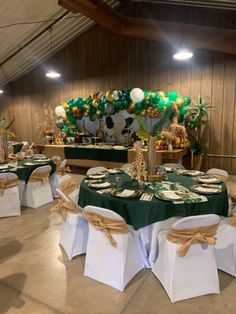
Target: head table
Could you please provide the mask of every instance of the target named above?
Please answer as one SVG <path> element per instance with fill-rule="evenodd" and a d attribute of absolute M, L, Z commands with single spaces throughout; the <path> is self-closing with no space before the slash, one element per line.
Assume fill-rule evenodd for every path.
<path fill-rule="evenodd" d="M 85 178 L 81 184 L 78 203 L 82 208 L 88 205 L 92 205 L 106 208 L 115 211 L 125 219 L 126 223 L 132 225 L 135 230 L 147 226 L 156 222 L 165 220 L 172 217 L 178 216 L 182 217 L 194 215 L 207 214 L 212 213 L 223 216 L 228 216 L 228 198 L 226 186 L 222 183 L 222 190 L 220 193 L 209 195 L 205 195 L 208 201 L 207 202 L 174 204 L 173 202 L 161 200 L 154 197 L 151 201 L 143 201 L 138 198 L 132 199 L 115 197 L 108 193 L 101 194 L 96 190 L 88 187 L 88 182 Z M 174 182 L 178 182 L 185 187 L 188 188 L 197 182 L 194 182 L 192 177 L 181 175 L 174 172 L 168 174 L 168 181 Z M 122 188 L 131 189 L 138 189 L 139 185 L 137 181 L 132 179 L 125 173 L 117 174 L 121 177 L 122 183 Z M 115 180 L 116 174 L 110 174 L 107 180 L 114 184 Z M 145 188 L 145 192 L 155 192 L 147 186 Z"/>

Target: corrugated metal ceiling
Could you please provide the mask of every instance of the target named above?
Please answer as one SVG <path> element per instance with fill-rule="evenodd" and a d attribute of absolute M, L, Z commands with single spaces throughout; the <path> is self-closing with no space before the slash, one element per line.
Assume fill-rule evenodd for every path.
<path fill-rule="evenodd" d="M 227 10 L 231 10 L 236 9 L 236 1 L 234 0 L 131 0 L 129 1 L 136 2 L 157 3 L 186 6 L 191 6 L 202 7 L 220 9 Z"/>
<path fill-rule="evenodd" d="M 61 49 L 80 34 L 93 25 L 93 21 L 79 14 L 75 14 L 68 12 L 58 4 L 58 0 L 2 0 L 0 3 L 0 39 L 1 43 L 0 58 L 0 87 L 13 80 L 17 79 L 31 70 L 56 52 Z M 235 0 L 228 1 L 218 0 L 215 1 L 211 0 L 188 0 L 184 1 L 180 0 L 128 0 L 130 1 L 151 2 L 171 4 L 188 5 L 209 6 L 213 8 L 230 9 L 236 6 Z M 116 7 L 121 3 L 117 0 L 104 0 L 113 7 Z M 52 48 L 50 44 L 50 35 L 49 26 L 54 24 L 51 29 Z"/>
<path fill-rule="evenodd" d="M 79 14 L 70 13 L 58 5 L 57 0 L 9 0 L 0 2 L 0 39 L 1 43 L 0 58 L 0 86 L 2 87 L 7 83 L 16 79 L 25 74 L 32 69 L 45 60 L 57 51 L 61 49 L 80 34 L 93 25 L 93 21 Z M 113 7 L 115 7 L 120 3 L 116 0 L 105 1 Z M 51 29 L 51 35 L 49 30 L 45 31 L 51 24 L 54 24 Z M 50 43 L 52 38 L 52 48 Z"/>

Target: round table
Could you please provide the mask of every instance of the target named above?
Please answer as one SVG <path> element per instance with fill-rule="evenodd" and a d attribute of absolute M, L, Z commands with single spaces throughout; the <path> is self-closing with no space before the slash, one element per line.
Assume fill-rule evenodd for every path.
<path fill-rule="evenodd" d="M 12 168 L 0 170 L 0 173 L 9 172 L 15 173 L 18 176 L 19 180 L 23 180 L 27 182 L 32 172 L 32 171 L 41 166 L 48 165 L 49 165 L 52 167 L 50 175 L 56 171 L 56 166 L 54 162 L 52 160 L 44 162 L 37 163 L 37 162 L 31 159 L 25 159 L 23 160 L 18 162 L 18 167 L 16 168 Z M 23 165 L 26 163 L 32 163 L 32 165 Z"/>
<path fill-rule="evenodd" d="M 173 204 L 175 203 L 168 201 L 164 201 L 153 197 L 152 201 L 141 201 L 139 198 L 135 199 L 127 199 L 115 197 L 109 194 L 100 194 L 94 189 L 88 187 L 88 183 L 85 178 L 81 183 L 78 203 L 82 208 L 88 205 L 93 205 L 109 209 L 115 211 L 125 219 L 126 223 L 132 225 L 135 230 L 159 221 L 165 220 L 172 217 L 178 216 L 182 217 L 196 215 L 213 213 L 222 216 L 228 216 L 228 196 L 226 187 L 223 183 L 222 192 L 218 193 L 219 194 L 206 195 L 208 202 Z M 180 175 L 176 173 L 168 173 L 168 181 L 182 183 L 180 184 L 188 188 L 195 183 L 192 178 L 188 176 Z M 122 187 L 129 189 L 138 189 L 138 183 L 136 180 L 132 180 L 127 174 L 123 173 L 118 175 L 122 177 Z M 116 174 L 109 176 L 108 181 L 114 183 Z M 154 192 L 150 188 L 146 187 L 146 192 Z"/>

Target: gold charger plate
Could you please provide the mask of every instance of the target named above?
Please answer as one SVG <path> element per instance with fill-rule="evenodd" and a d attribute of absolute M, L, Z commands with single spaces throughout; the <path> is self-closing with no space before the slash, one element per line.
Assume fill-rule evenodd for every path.
<path fill-rule="evenodd" d="M 204 184 L 196 184 L 198 185 L 194 185 L 190 187 L 191 190 L 199 194 L 204 194 L 208 195 L 213 194 L 217 194 L 221 192 L 222 191 L 221 187 L 212 185 Z M 209 190 L 199 190 L 198 188 L 203 189 L 201 188 L 205 188 Z"/>
<path fill-rule="evenodd" d="M 203 176 L 198 176 L 195 178 L 198 183 L 202 183 L 205 184 L 210 183 L 208 184 L 221 183 L 222 181 L 220 179 L 210 175 L 201 175 Z M 208 180 L 207 182 L 204 180 Z"/>
<path fill-rule="evenodd" d="M 99 189 L 97 190 L 102 189 L 106 189 L 112 186 L 110 182 L 103 182 L 101 183 L 88 183 L 88 187 L 92 188 L 93 189 Z"/>
<path fill-rule="evenodd" d="M 178 172 L 182 175 L 195 177 L 196 176 L 204 175 L 204 172 L 195 170 L 182 170 Z"/>
<path fill-rule="evenodd" d="M 139 198 L 142 194 L 142 192 L 138 190 L 135 190 L 133 191 L 134 193 L 128 196 L 123 195 L 125 196 L 123 196 L 118 194 L 122 193 L 122 190 L 113 190 L 111 193 L 111 195 L 119 198 L 131 199 L 135 198 Z M 123 192 L 125 190 L 124 188 Z"/>
<path fill-rule="evenodd" d="M 161 200 L 168 201 L 182 201 L 183 199 L 180 195 L 178 198 L 174 198 L 168 197 L 161 192 L 156 192 L 155 195 L 155 197 Z M 176 195 L 178 196 L 177 193 Z"/>

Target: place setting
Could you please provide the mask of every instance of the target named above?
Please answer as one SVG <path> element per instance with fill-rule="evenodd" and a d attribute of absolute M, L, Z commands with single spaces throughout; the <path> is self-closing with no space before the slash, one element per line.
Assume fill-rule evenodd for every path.
<path fill-rule="evenodd" d="M 221 183 L 222 181 L 218 178 L 212 175 L 205 174 L 205 175 L 196 176 L 194 179 L 197 183 L 214 184 Z"/>
<path fill-rule="evenodd" d="M 197 170 L 189 170 L 179 169 L 177 172 L 178 174 L 186 176 L 190 176 L 192 177 L 204 175 L 204 172 Z"/>
<path fill-rule="evenodd" d="M 222 192 L 222 187 L 221 185 L 211 184 L 196 184 L 192 186 L 191 185 L 190 189 L 195 192 L 202 194 L 216 194 Z"/>

